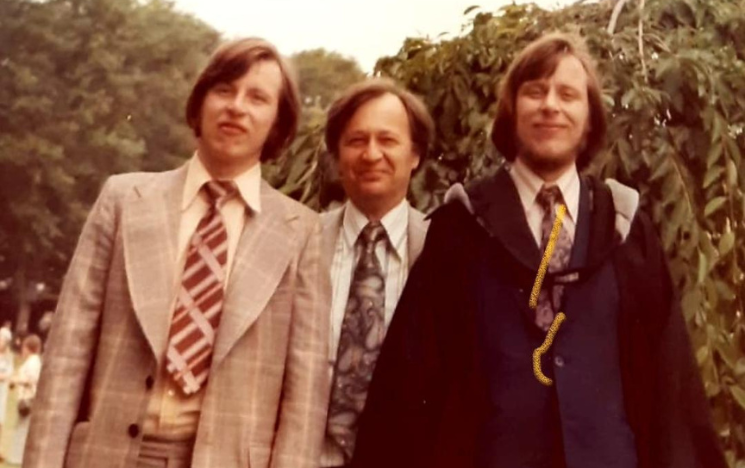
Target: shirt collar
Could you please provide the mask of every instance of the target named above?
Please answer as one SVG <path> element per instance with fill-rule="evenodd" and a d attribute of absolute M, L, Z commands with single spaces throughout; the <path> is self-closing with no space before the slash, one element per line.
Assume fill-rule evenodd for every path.
<path fill-rule="evenodd" d="M 253 211 L 257 213 L 261 212 L 260 192 L 261 178 L 261 167 L 259 163 L 253 166 L 233 179 L 238 189 L 241 198 L 246 205 Z M 186 179 L 184 189 L 181 209 L 184 211 L 194 202 L 198 195 L 202 186 L 212 178 L 196 152 L 188 163 Z"/>
<path fill-rule="evenodd" d="M 405 198 L 397 206 L 392 209 L 382 217 L 381 222 L 385 230 L 391 245 L 399 258 L 403 258 L 405 247 L 405 240 L 408 227 L 408 211 L 409 203 Z M 368 223 L 368 219 L 351 201 L 347 201 L 345 205 L 344 215 L 342 223 L 342 228 L 345 241 L 350 248 L 354 247 L 358 237 L 362 230 Z"/>
<path fill-rule="evenodd" d="M 510 172 L 514 181 L 525 212 L 528 212 L 536 203 L 536 197 L 543 186 L 557 186 L 560 190 L 566 204 L 568 213 L 572 220 L 576 222 L 577 220 L 579 206 L 580 184 L 579 174 L 574 164 L 567 170 L 553 183 L 547 184 L 524 163 L 519 157 L 512 163 Z"/>

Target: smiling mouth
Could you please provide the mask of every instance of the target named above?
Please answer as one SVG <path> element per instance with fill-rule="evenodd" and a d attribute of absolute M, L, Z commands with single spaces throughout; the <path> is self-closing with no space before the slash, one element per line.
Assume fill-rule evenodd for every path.
<path fill-rule="evenodd" d="M 556 130 L 566 128 L 566 126 L 565 125 L 555 124 L 535 124 L 535 127 L 539 129 Z"/>
<path fill-rule="evenodd" d="M 386 172 L 384 171 L 364 171 L 366 172 L 361 172 L 357 173 L 357 176 L 361 179 L 377 179 L 381 177 L 385 176 Z"/>
<path fill-rule="evenodd" d="M 238 124 L 226 122 L 218 124 L 218 128 L 224 132 L 231 134 L 239 134 L 246 133 L 248 129 Z"/>

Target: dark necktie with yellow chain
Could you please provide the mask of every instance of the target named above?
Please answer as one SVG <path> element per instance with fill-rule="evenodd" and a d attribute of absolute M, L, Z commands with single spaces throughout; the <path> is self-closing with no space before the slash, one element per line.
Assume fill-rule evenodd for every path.
<path fill-rule="evenodd" d="M 557 205 L 563 203 L 563 198 L 558 187 L 543 187 L 535 199 L 544 212 L 544 216 L 541 226 L 541 251 L 545 251 L 548 245 L 551 232 L 555 222 L 557 213 Z M 551 289 L 541 289 L 535 313 L 535 322 L 538 327 L 545 331 L 549 329 L 559 311 L 564 290 L 564 285 L 554 285 Z M 553 273 L 563 270 L 569 265 L 572 249 L 572 241 L 566 229 L 562 224 L 548 265 L 548 272 Z"/>

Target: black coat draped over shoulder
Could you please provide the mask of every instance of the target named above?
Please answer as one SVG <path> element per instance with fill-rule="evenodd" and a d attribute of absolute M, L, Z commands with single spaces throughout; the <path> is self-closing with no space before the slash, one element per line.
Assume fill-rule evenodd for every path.
<path fill-rule="evenodd" d="M 489 406 L 486 380 L 476 346 L 476 265 L 486 257 L 509 267 L 515 289 L 531 289 L 540 260 L 512 180 L 505 169 L 469 190 L 473 213 L 458 201 L 446 204 L 434 212 L 423 252 L 411 272 L 382 348 L 361 420 L 353 468 L 469 468 L 475 465 L 476 439 Z M 619 330 L 620 365 L 627 419 L 635 435 L 639 468 L 723 468 L 727 466 L 710 419 L 708 405 L 679 304 L 674 293 L 666 260 L 653 225 L 645 215 L 638 212 L 623 243 L 615 229 L 615 210 L 611 190 L 596 178 L 583 178 L 592 198 L 588 269 L 610 259 L 616 272 L 620 297 Z"/>

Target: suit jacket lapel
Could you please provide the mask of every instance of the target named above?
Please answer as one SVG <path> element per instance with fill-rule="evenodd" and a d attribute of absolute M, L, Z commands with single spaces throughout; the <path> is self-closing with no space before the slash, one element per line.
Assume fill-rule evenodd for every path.
<path fill-rule="evenodd" d="M 345 210 L 344 206 L 328 212 L 321 215 L 321 220 L 323 227 L 322 252 L 324 260 L 325 258 L 330 266 L 333 261 L 333 257 L 335 253 L 336 246 L 342 226 L 344 211 Z"/>
<path fill-rule="evenodd" d="M 247 220 L 233 260 L 232 270 L 228 282 L 220 326 L 217 334 L 213 358 L 213 369 L 221 362 L 239 339 L 256 320 L 267 304 L 277 287 L 295 250 L 294 246 L 295 238 L 291 221 L 298 216 L 287 211 L 280 194 L 262 180 L 261 187 L 262 213 L 250 215 Z"/>
<path fill-rule="evenodd" d="M 408 241 L 407 251 L 409 264 L 407 268 L 411 267 L 422 251 L 424 244 L 429 221 L 425 220 L 425 215 L 409 205 L 408 210 L 408 227 L 407 231 Z M 342 228 L 344 213 L 344 206 L 326 213 L 322 214 L 323 232 L 323 250 L 324 258 L 328 259 L 330 265 L 331 261 L 332 263 L 339 234 Z"/>
<path fill-rule="evenodd" d="M 154 175 L 150 180 L 136 187 L 133 199 L 124 205 L 122 226 L 126 274 L 135 314 L 157 360 L 161 361 L 166 345 L 169 326 L 169 312 L 173 305 L 175 282 L 175 268 L 177 260 L 177 241 L 183 188 L 186 176 L 186 165 L 176 170 Z"/>
<path fill-rule="evenodd" d="M 541 254 L 528 225 L 524 210 L 514 183 L 506 169 L 500 169 L 493 177 L 483 182 L 469 193 L 475 211 L 491 234 L 504 245 L 511 255 L 527 268 L 533 271 L 537 271 L 540 264 Z"/>
<path fill-rule="evenodd" d="M 422 249 L 423 249 L 429 222 L 425 220 L 425 215 L 409 205 L 408 234 L 408 268 L 410 269 L 421 253 Z"/>

